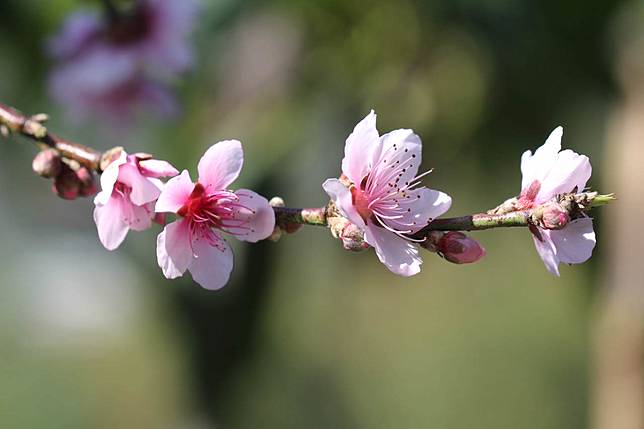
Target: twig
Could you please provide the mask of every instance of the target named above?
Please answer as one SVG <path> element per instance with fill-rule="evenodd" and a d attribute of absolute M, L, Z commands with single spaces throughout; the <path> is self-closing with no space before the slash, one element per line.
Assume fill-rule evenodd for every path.
<path fill-rule="evenodd" d="M 89 147 L 62 139 L 50 133 L 42 123 L 48 119 L 46 115 L 41 114 L 32 116 L 28 116 L 17 110 L 0 103 L 0 125 L 13 133 L 22 135 L 37 143 L 42 147 L 48 147 L 56 149 L 63 158 L 76 161 L 87 168 L 100 174 L 100 162 L 102 153 Z"/>
<path fill-rule="evenodd" d="M 42 147 L 55 148 L 63 158 L 76 161 L 96 173 L 101 174 L 101 160 L 105 154 L 92 148 L 76 143 L 61 139 L 50 133 L 43 124 L 48 118 L 43 114 L 28 116 L 13 108 L 0 104 L 0 127 L 13 133 L 20 134 L 36 142 Z M 431 231 L 471 231 L 512 227 L 527 227 L 540 224 L 546 207 L 554 202 L 548 202 L 530 209 L 505 212 L 497 210 L 491 212 L 458 217 L 435 219 L 425 227 L 410 237 L 414 239 L 422 239 L 428 236 Z M 303 208 L 273 207 L 276 217 L 276 226 L 288 231 L 290 225 L 296 224 L 320 226 L 330 226 L 330 218 L 339 216 L 335 208 L 331 206 L 316 208 Z M 593 207 L 605 204 L 613 200 L 613 195 L 599 195 L 595 191 L 576 194 L 563 194 L 556 202 L 562 210 L 568 214 L 570 218 L 574 218 Z M 111 152 L 107 150 L 105 157 Z"/>

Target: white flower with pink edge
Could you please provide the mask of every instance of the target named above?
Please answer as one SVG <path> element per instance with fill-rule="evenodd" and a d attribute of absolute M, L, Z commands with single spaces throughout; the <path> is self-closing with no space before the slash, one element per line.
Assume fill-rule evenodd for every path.
<path fill-rule="evenodd" d="M 217 143 L 208 149 L 198 164 L 198 181 L 193 183 L 187 170 L 168 181 L 156 204 L 156 212 L 176 213 L 178 220 L 167 225 L 157 238 L 157 254 L 158 264 L 167 278 L 181 277 L 188 269 L 194 280 L 206 289 L 221 289 L 228 281 L 233 265 L 232 251 L 220 232 L 225 232 L 242 241 L 255 242 L 267 238 L 274 231 L 275 219 L 273 209 L 265 198 L 250 190 L 242 189 L 233 192 L 227 188 L 239 175 L 243 162 L 243 153 L 241 143 L 235 139 Z"/>
<path fill-rule="evenodd" d="M 391 271 L 402 276 L 410 276 L 419 273 L 422 262 L 417 246 L 410 236 L 447 211 L 451 205 L 451 198 L 445 193 L 420 186 L 420 179 L 430 172 L 417 175 L 421 160 L 422 144 L 420 138 L 410 129 L 399 129 L 380 136 L 376 128 L 376 113 L 372 110 L 355 128 L 346 141 L 342 170 L 343 174 L 351 183 L 348 188 L 339 179 L 327 179 L 322 186 L 342 214 L 364 232 L 365 241 L 375 248 L 378 259 Z"/>
<path fill-rule="evenodd" d="M 562 127 L 557 127 L 550 135 L 544 144 L 533 153 L 527 150 L 521 157 L 522 190 L 518 200 L 519 209 L 528 209 L 544 203 L 563 193 L 582 192 L 591 175 L 592 169 L 588 157 L 576 153 L 571 150 L 561 150 Z M 588 217 L 581 217 L 570 222 L 560 230 L 552 230 L 535 227 L 530 227 L 536 248 L 546 267 L 552 274 L 559 275 L 559 263 L 576 264 L 584 262 L 590 258 L 596 242 L 592 219 Z"/>

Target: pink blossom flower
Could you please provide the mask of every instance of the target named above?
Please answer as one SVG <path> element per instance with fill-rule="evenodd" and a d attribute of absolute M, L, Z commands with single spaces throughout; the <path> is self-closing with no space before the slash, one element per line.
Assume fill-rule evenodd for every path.
<path fill-rule="evenodd" d="M 156 160 L 142 154 L 127 155 L 123 150 L 117 159 L 110 163 L 101 176 L 101 191 L 96 196 L 94 202 L 96 206 L 94 212 L 94 218 L 97 228 L 100 241 L 107 250 L 115 250 L 125 238 L 129 229 L 141 231 L 150 227 L 152 222 L 155 217 L 154 204 L 161 193 L 164 184 L 158 178 L 163 177 L 175 176 L 178 172 L 172 165 L 165 161 Z"/>
<path fill-rule="evenodd" d="M 419 186 L 421 178 L 430 172 L 417 175 L 421 159 L 422 144 L 420 138 L 409 129 L 399 129 L 380 136 L 376 128 L 376 113 L 372 110 L 355 128 L 346 141 L 342 170 L 343 174 L 350 183 L 348 187 L 339 179 L 327 179 L 322 186 L 343 215 L 363 231 L 366 242 L 375 248 L 379 260 L 392 272 L 408 277 L 419 272 L 422 262 L 417 247 L 409 236 L 420 230 L 432 220 L 446 212 L 451 204 L 451 199 L 447 194 Z"/>
<path fill-rule="evenodd" d="M 557 127 L 542 146 L 533 153 L 529 150 L 524 153 L 521 160 L 522 182 L 522 190 L 518 200 L 519 209 L 528 209 L 546 202 L 563 193 L 580 192 L 584 189 L 592 171 L 588 157 L 576 153 L 570 150 L 561 151 L 562 127 Z M 588 260 L 596 243 L 592 220 L 586 216 L 569 222 L 561 229 L 547 229 L 532 227 L 531 230 L 536 248 L 547 269 L 555 275 L 559 275 L 558 263 L 578 264 Z"/>
<path fill-rule="evenodd" d="M 198 7 L 196 0 L 142 0 L 130 11 L 125 11 L 107 19 L 92 11 L 78 11 L 68 18 L 60 34 L 52 39 L 48 47 L 51 54 L 58 63 L 50 78 L 50 90 L 55 99 L 64 104 L 78 117 L 90 112 L 103 115 L 113 114 L 120 120 L 127 116 L 123 111 L 130 113 L 135 106 L 147 105 L 162 114 L 173 114 L 176 110 L 175 103 L 165 84 L 191 67 L 193 60 L 192 51 L 188 42 Z"/>
<path fill-rule="evenodd" d="M 186 270 L 190 271 L 194 280 L 206 289 L 219 289 L 227 284 L 233 264 L 232 251 L 220 232 L 226 232 L 243 241 L 254 242 L 267 238 L 274 231 L 275 219 L 273 210 L 265 198 L 250 190 L 241 189 L 234 192 L 227 189 L 240 173 L 243 162 L 243 153 L 240 141 L 230 140 L 217 143 L 208 149 L 198 164 L 199 180 L 193 183 L 187 170 L 168 181 L 156 204 L 156 211 L 175 213 L 179 218 L 166 226 L 157 238 L 157 257 L 159 265 L 168 279 L 182 276 Z"/>

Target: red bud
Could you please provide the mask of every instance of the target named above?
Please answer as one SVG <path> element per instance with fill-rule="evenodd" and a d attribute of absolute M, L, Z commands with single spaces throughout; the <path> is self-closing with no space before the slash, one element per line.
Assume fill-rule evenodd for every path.
<path fill-rule="evenodd" d="M 52 189 L 52 191 L 62 198 L 72 200 L 78 197 L 82 183 L 76 173 L 68 165 L 63 163 L 61 171 L 56 177 Z"/>
<path fill-rule="evenodd" d="M 80 182 L 80 195 L 84 197 L 88 197 L 94 195 L 97 191 L 97 189 L 93 175 L 86 167 L 81 167 L 75 172 Z"/>
<path fill-rule="evenodd" d="M 474 239 L 461 232 L 453 231 L 449 231 L 438 241 L 438 250 L 445 259 L 453 263 L 460 264 L 472 263 L 476 262 L 485 256 L 486 252 L 484 248 Z"/>

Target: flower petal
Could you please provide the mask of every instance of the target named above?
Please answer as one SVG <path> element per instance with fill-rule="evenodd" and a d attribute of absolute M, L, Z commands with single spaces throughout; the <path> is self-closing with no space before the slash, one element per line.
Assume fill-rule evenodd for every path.
<path fill-rule="evenodd" d="M 241 144 L 238 140 L 225 140 L 217 143 L 211 146 L 205 153 L 200 160 L 198 165 L 199 179 L 199 183 L 214 190 L 225 190 L 237 178 L 241 170 L 243 163 L 243 152 Z"/>
<path fill-rule="evenodd" d="M 264 197 L 250 190 L 245 189 L 241 189 L 234 192 L 239 198 L 239 204 L 245 207 L 235 209 L 235 219 L 248 222 L 240 228 L 228 227 L 224 230 L 233 234 L 240 240 L 250 242 L 256 242 L 268 238 L 273 232 L 275 225 L 275 215 L 273 209 Z"/>
<path fill-rule="evenodd" d="M 83 10 L 72 13 L 67 17 L 59 34 L 49 40 L 47 44 L 47 49 L 50 55 L 60 60 L 68 59 L 76 55 L 92 41 L 101 30 L 103 21 L 99 13 L 93 10 L 90 11 Z"/>
<path fill-rule="evenodd" d="M 551 167 L 554 163 L 561 148 L 561 140 L 563 133 L 563 128 L 560 126 L 553 130 L 543 145 L 537 149 L 533 156 L 530 150 L 523 153 L 521 160 L 522 184 L 522 190 L 529 186 L 535 180 L 542 182 Z"/>
<path fill-rule="evenodd" d="M 178 170 L 167 161 L 152 159 L 148 159 L 137 162 L 144 176 L 157 178 L 164 177 L 171 177 L 175 176 L 179 174 Z"/>
<path fill-rule="evenodd" d="M 417 247 L 412 243 L 390 232 L 383 228 L 368 222 L 367 228 L 365 232 L 365 241 L 375 248 L 379 260 L 392 272 L 404 276 L 410 276 L 419 273 L 422 262 Z"/>
<path fill-rule="evenodd" d="M 127 201 L 123 201 L 123 207 L 124 221 L 130 229 L 137 231 L 142 231 L 147 229 L 151 226 L 154 215 L 154 204 L 150 203 L 140 206 L 134 205 Z"/>
<path fill-rule="evenodd" d="M 555 247 L 558 259 L 562 262 L 572 264 L 583 263 L 591 257 L 596 241 L 595 232 L 594 234 L 592 219 L 588 218 L 580 218 L 571 222 L 563 229 L 550 231 L 550 236 Z"/>
<path fill-rule="evenodd" d="M 194 185 L 187 170 L 183 170 L 181 174 L 170 179 L 165 185 L 156 203 L 155 208 L 155 212 L 167 212 L 176 213 L 188 200 L 191 193 L 194 188 Z"/>
<path fill-rule="evenodd" d="M 537 203 L 544 202 L 562 193 L 571 192 L 576 188 L 581 193 L 585 187 L 587 182 L 591 175 L 592 171 L 591 165 L 588 157 L 576 153 L 571 150 L 565 150 L 559 153 L 557 157 L 544 176 L 541 186 L 536 198 Z"/>
<path fill-rule="evenodd" d="M 433 220 L 445 213 L 450 208 L 452 201 L 450 196 L 442 192 L 424 187 L 406 192 L 406 198 L 397 204 L 408 210 L 402 214 L 402 218 L 396 219 L 382 219 L 388 226 L 398 231 L 407 231 L 416 232 L 424 227 Z M 386 205 L 389 200 L 384 200 L 383 204 L 379 205 L 378 212 L 386 216 L 390 214 L 394 217 L 398 212 L 389 213 L 386 209 L 379 208 Z"/>
<path fill-rule="evenodd" d="M 138 168 L 132 164 L 128 163 L 121 166 L 119 172 L 118 181 L 123 183 L 131 188 L 130 199 L 134 204 L 140 206 L 156 200 L 159 196 L 161 192 L 154 182 L 149 180 L 141 174 Z"/>
<path fill-rule="evenodd" d="M 121 151 L 119 158 L 111 162 L 103 172 L 100 177 L 101 189 L 102 189 L 100 193 L 96 195 L 94 203 L 104 205 L 108 202 L 112 195 L 113 188 L 119 176 L 120 166 L 127 162 L 127 154 L 125 151 Z"/>
<path fill-rule="evenodd" d="M 376 182 L 374 186 L 386 186 L 389 182 L 394 183 L 401 188 L 410 184 L 417 174 L 421 162 L 422 152 L 422 143 L 419 136 L 409 129 L 399 129 L 389 132 L 381 137 L 382 146 L 380 150 L 375 152 L 373 156 L 373 167 L 370 174 L 375 175 L 370 182 Z M 390 175 L 394 170 L 399 173 L 394 176 Z"/>
<path fill-rule="evenodd" d="M 93 215 L 97 228 L 99 239 L 102 244 L 106 249 L 111 251 L 116 249 L 124 240 L 128 231 L 128 225 L 123 221 L 122 208 L 123 202 L 121 197 L 116 196 L 109 199 L 106 205 L 96 205 Z"/>
<path fill-rule="evenodd" d="M 228 283 L 233 266 L 233 255 L 229 245 L 222 239 L 221 242 L 221 248 L 209 245 L 206 240 L 199 240 L 194 243 L 195 256 L 189 268 L 192 275 L 193 280 L 206 289 L 215 290 L 222 288 Z"/>
<path fill-rule="evenodd" d="M 372 109 L 371 112 L 361 121 L 356 125 L 353 131 L 346 140 L 345 149 L 345 155 L 342 161 L 342 172 L 354 183 L 359 185 L 362 180 L 369 172 L 371 167 L 370 163 L 374 151 L 379 151 L 380 145 L 380 141 L 378 132 L 376 128 L 376 114 Z"/>
<path fill-rule="evenodd" d="M 553 231 L 538 229 L 541 236 L 541 240 L 535 236 L 532 235 L 535 246 L 538 253 L 548 270 L 553 274 L 559 276 L 558 266 L 560 261 L 557 255 L 557 253 L 550 235 Z"/>
<path fill-rule="evenodd" d="M 172 279 L 182 276 L 192 261 L 193 257 L 193 252 L 190 241 L 189 222 L 186 219 L 178 220 L 167 225 L 157 238 L 157 261 L 166 278 Z"/>
<path fill-rule="evenodd" d="M 351 192 L 337 179 L 328 179 L 322 184 L 323 188 L 334 202 L 341 214 L 361 229 L 365 230 L 365 222 L 359 214 L 353 204 Z"/>

